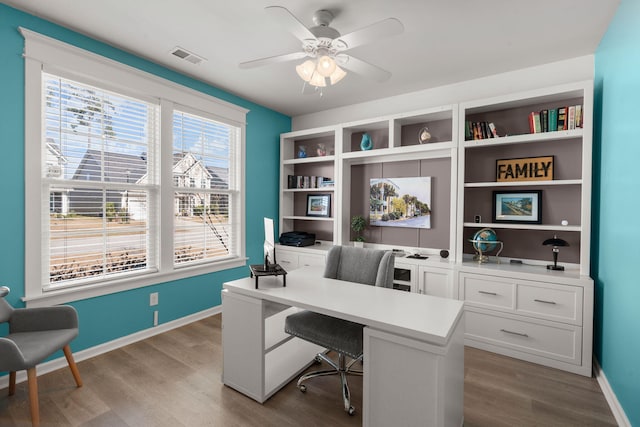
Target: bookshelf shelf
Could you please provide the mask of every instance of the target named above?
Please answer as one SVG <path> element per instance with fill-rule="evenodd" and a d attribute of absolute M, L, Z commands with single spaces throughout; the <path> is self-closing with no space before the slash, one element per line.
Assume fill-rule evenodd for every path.
<path fill-rule="evenodd" d="M 581 226 L 544 225 L 546 224 L 539 225 L 535 224 L 514 224 L 492 223 L 485 223 L 465 222 L 463 226 L 471 228 L 487 228 L 500 229 L 523 230 L 553 231 L 581 232 Z"/>
<path fill-rule="evenodd" d="M 283 165 L 297 165 L 301 164 L 320 163 L 333 163 L 335 159 L 335 155 L 328 155 L 326 156 L 319 156 L 303 158 L 297 158 L 293 159 L 283 160 Z"/>
<path fill-rule="evenodd" d="M 464 141 L 464 147 L 481 147 L 503 145 L 519 144 L 534 143 L 544 141 L 558 140 L 559 141 L 570 139 L 579 139 L 583 137 L 584 129 L 575 129 L 569 130 L 539 133 L 515 135 L 487 139 L 475 140 L 470 140 Z"/>
<path fill-rule="evenodd" d="M 307 221 L 329 222 L 333 222 L 335 218 L 329 217 L 321 217 L 301 216 L 290 216 L 286 215 L 281 217 L 286 220 Z"/>
<path fill-rule="evenodd" d="M 464 188 L 497 188 L 520 187 L 526 187 L 555 186 L 581 185 L 583 180 L 577 179 L 571 180 L 564 180 L 542 181 L 529 181 L 507 182 L 470 182 L 464 183 Z"/>

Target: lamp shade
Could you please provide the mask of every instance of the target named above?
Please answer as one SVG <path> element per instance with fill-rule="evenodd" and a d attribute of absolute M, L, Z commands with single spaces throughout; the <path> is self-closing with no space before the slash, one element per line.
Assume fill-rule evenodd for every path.
<path fill-rule="evenodd" d="M 311 77 L 311 79 L 307 82 L 311 85 L 318 87 L 325 87 L 326 85 L 325 77 L 316 72 L 314 72 Z"/>
<path fill-rule="evenodd" d="M 551 245 L 560 247 L 569 246 L 569 243 L 562 239 L 557 237 L 555 234 L 554 237 L 549 239 L 546 239 L 542 244 L 546 246 L 547 245 Z"/>
<path fill-rule="evenodd" d="M 336 68 L 336 64 L 334 60 L 330 57 L 326 55 L 319 57 L 316 70 L 320 75 L 324 77 L 328 77 L 332 75 Z"/>
<path fill-rule="evenodd" d="M 331 85 L 334 85 L 343 79 L 347 74 L 343 69 L 336 65 L 334 72 L 329 76 L 330 81 Z"/>
<path fill-rule="evenodd" d="M 312 79 L 316 66 L 313 60 L 308 60 L 296 66 L 296 71 L 300 78 L 306 82 L 308 82 Z"/>

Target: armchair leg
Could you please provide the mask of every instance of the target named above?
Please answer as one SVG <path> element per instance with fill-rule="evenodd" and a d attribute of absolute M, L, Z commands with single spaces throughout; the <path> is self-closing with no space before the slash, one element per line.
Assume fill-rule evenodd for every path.
<path fill-rule="evenodd" d="M 8 392 L 9 396 L 11 396 L 15 394 L 16 377 L 16 373 L 15 371 L 11 371 L 9 375 L 9 387 Z"/>
<path fill-rule="evenodd" d="M 30 405 L 32 424 L 33 427 L 38 427 L 40 424 L 39 409 L 38 394 L 38 390 L 36 369 L 37 368 L 33 367 L 27 370 L 28 381 L 29 395 Z"/>
<path fill-rule="evenodd" d="M 79 371 L 75 362 L 69 345 L 66 345 L 63 349 L 64 354 L 68 363 L 70 369 L 77 385 L 77 387 L 82 387 L 83 383 L 82 382 Z"/>

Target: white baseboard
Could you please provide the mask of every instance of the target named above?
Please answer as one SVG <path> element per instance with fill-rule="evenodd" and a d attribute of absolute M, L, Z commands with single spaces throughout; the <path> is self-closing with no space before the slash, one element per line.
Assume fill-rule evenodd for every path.
<path fill-rule="evenodd" d="M 594 355 L 593 363 L 595 375 L 598 382 L 617 423 L 621 427 L 631 427 L 631 424 L 617 398 L 608 381 L 597 360 Z"/>
<path fill-rule="evenodd" d="M 217 314 L 222 313 L 222 306 L 220 305 L 206 310 L 147 329 L 83 350 L 73 353 L 75 361 L 79 362 L 108 352 L 145 339 Z M 68 366 L 65 358 L 61 357 L 38 365 L 37 370 L 38 375 L 48 373 Z M 16 384 L 27 380 L 26 371 L 21 371 L 16 374 Z M 0 390 L 9 386 L 9 375 L 0 377 Z"/>

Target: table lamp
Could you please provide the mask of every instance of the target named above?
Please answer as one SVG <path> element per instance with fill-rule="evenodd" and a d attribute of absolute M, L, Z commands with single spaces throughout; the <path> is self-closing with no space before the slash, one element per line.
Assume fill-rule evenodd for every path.
<path fill-rule="evenodd" d="M 546 239 L 543 243 L 544 246 L 551 245 L 553 246 L 552 252 L 553 250 L 553 259 L 554 265 L 547 265 L 547 269 L 563 271 L 565 267 L 561 266 L 557 266 L 557 262 L 559 250 L 559 247 L 569 246 L 568 242 L 554 235 L 554 238 Z"/>

